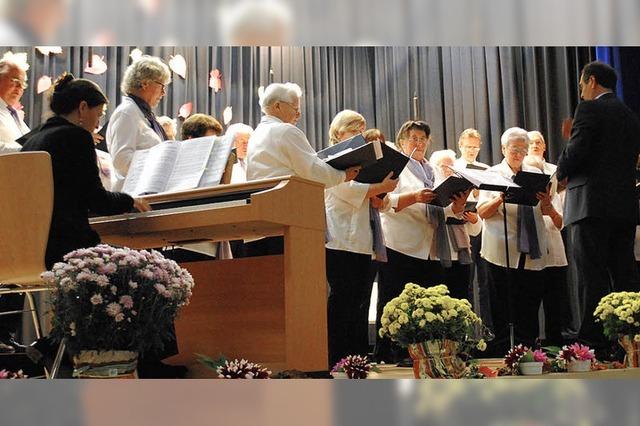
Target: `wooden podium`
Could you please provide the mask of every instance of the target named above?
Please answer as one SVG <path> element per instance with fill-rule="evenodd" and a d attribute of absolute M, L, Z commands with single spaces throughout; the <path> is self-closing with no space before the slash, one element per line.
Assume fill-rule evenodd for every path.
<path fill-rule="evenodd" d="M 105 243 L 141 249 L 162 247 L 191 242 L 242 239 L 278 235 L 284 235 L 284 255 L 184 263 L 193 276 L 196 283 L 190 305 L 183 308 L 175 324 L 180 353 L 168 361 L 187 365 L 194 376 L 204 375 L 205 369 L 196 362 L 196 353 L 215 357 L 223 353 L 227 358 L 243 358 L 266 365 L 274 371 L 293 369 L 305 371 L 320 371 L 328 368 L 326 313 L 327 286 L 325 270 L 325 233 L 324 188 L 322 184 L 295 177 L 277 178 L 145 197 L 155 209 L 150 212 L 93 218 L 90 223 Z"/>

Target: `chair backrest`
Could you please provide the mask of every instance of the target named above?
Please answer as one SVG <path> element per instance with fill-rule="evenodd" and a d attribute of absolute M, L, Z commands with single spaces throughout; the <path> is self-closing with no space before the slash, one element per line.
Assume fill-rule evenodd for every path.
<path fill-rule="evenodd" d="M 46 152 L 20 152 L 0 155 L 0 284 L 40 284 L 39 275 L 45 271 L 45 255 L 53 208 L 53 175 L 50 155 Z"/>

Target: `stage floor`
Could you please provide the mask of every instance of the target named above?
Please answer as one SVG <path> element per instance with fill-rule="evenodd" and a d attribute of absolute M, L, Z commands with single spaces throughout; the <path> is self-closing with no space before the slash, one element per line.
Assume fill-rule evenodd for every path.
<path fill-rule="evenodd" d="M 504 376 L 496 377 L 496 379 L 599 379 L 640 379 L 640 368 L 627 368 L 623 369 L 618 369 L 600 370 L 581 373 L 552 373 L 530 376 Z M 381 372 L 372 374 L 371 379 L 413 379 L 414 377 L 412 368 L 398 367 L 394 365 L 378 365 Z M 480 359 L 478 363 L 482 366 L 486 366 L 492 369 L 497 369 L 503 365 L 502 359 Z"/>

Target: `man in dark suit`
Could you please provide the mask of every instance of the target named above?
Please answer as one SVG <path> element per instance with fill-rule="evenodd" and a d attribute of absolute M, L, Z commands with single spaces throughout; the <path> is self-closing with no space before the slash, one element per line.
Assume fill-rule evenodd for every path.
<path fill-rule="evenodd" d="M 579 333 L 579 339 L 604 355 L 607 345 L 602 326 L 594 321 L 593 313 L 600 299 L 612 291 L 638 291 L 638 281 L 633 249 L 636 223 L 638 223 L 638 205 L 635 187 L 635 167 L 640 149 L 640 123 L 634 112 L 624 105 L 613 93 L 617 79 L 615 70 L 606 64 L 596 61 L 588 64 L 583 68 L 580 80 L 581 101 L 575 112 L 570 139 L 558 162 L 557 176 L 559 180 L 566 180 L 567 188 L 564 216 L 565 225 L 569 226 L 570 257 L 576 269 L 579 282 L 582 324 Z"/>

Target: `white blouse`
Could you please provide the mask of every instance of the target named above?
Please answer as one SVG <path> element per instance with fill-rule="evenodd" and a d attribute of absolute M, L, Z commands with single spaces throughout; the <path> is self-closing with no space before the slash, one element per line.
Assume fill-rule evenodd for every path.
<path fill-rule="evenodd" d="M 151 126 L 140 109 L 132 99 L 123 95 L 122 102 L 114 111 L 109 120 L 106 136 L 106 141 L 109 152 L 111 154 L 114 172 L 112 179 L 112 191 L 121 191 L 133 156 L 136 150 L 142 150 L 150 148 L 163 141 Z"/>
<path fill-rule="evenodd" d="M 292 175 L 323 183 L 328 189 L 345 181 L 345 172 L 333 168 L 318 157 L 302 131 L 293 125 L 283 122 L 276 117 L 265 115 L 251 136 L 247 154 L 247 180 L 252 180 Z"/>
<path fill-rule="evenodd" d="M 481 256 L 489 262 L 502 267 L 506 267 L 505 239 L 503 219 L 503 207 L 501 204 L 496 213 L 491 217 L 483 221 Z M 527 254 L 525 264 L 525 270 L 541 270 L 547 266 L 548 253 L 547 234 L 540 204 L 533 209 L 541 255 L 540 259 L 531 259 Z M 509 252 L 510 268 L 517 268 L 520 253 L 517 246 L 517 216 L 518 206 L 514 204 L 506 204 L 507 216 L 507 237 Z M 504 158 L 503 161 L 488 170 L 500 173 L 502 176 L 512 179 L 514 174 Z M 480 206 L 498 196 L 499 192 L 481 190 L 477 206 Z M 522 164 L 522 171 L 540 173 L 540 169 Z"/>
<path fill-rule="evenodd" d="M 399 177 L 399 181 L 395 190 L 389 194 L 390 206 L 389 210 L 381 214 L 382 227 L 384 232 L 385 242 L 387 247 L 406 255 L 425 260 L 435 259 L 436 253 L 433 246 L 434 229 L 427 215 L 426 203 L 415 203 L 396 213 L 395 209 L 398 205 L 399 195 L 425 188 L 423 182 L 412 173 L 406 166 Z M 445 217 L 456 217 L 452 211 L 452 206 L 450 205 L 444 209 Z"/>

